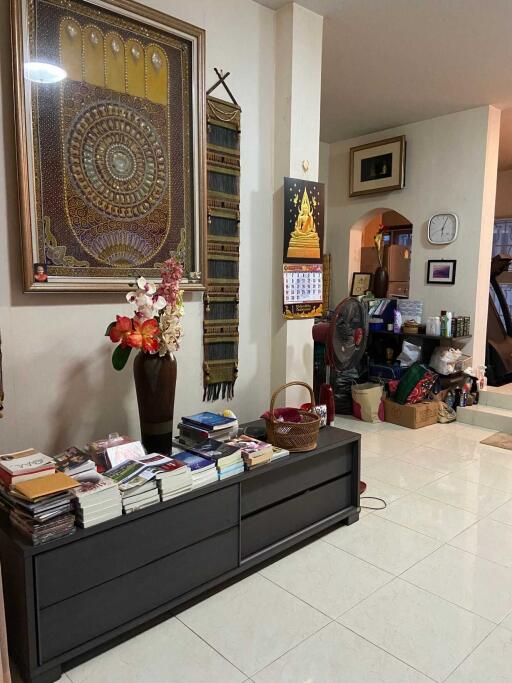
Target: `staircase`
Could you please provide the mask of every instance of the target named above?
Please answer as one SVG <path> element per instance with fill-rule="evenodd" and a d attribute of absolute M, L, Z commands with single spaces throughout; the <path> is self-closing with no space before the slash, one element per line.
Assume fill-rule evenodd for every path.
<path fill-rule="evenodd" d="M 479 404 L 474 406 L 461 408 L 457 408 L 457 420 L 460 422 L 493 430 L 497 432 L 503 432 L 512 434 L 512 392 L 508 393 L 497 391 L 492 388 L 480 392 L 480 397 Z"/>

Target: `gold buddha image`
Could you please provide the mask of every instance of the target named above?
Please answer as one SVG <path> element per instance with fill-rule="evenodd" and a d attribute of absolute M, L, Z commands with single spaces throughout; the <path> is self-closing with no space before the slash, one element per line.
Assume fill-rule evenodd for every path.
<path fill-rule="evenodd" d="M 320 242 L 313 216 L 309 199 L 306 188 L 305 187 L 298 216 L 295 222 L 294 229 L 290 237 L 287 253 L 287 258 L 297 258 L 320 259 Z"/>

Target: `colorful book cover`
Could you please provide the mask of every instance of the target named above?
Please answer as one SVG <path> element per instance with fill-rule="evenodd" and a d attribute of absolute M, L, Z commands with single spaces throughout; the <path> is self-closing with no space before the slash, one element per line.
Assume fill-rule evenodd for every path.
<path fill-rule="evenodd" d="M 54 457 L 57 467 L 61 471 L 68 470 L 68 473 L 72 472 L 75 468 L 79 468 L 88 462 L 92 462 L 89 454 L 76 447 L 72 446 Z"/>
<path fill-rule="evenodd" d="M 241 435 L 241 436 L 231 440 L 227 443 L 241 449 L 243 455 L 253 457 L 265 453 L 272 454 L 272 445 L 246 435 Z"/>
<path fill-rule="evenodd" d="M 83 481 L 78 488 L 74 489 L 73 493 L 76 498 L 81 499 L 86 497 L 118 486 L 116 482 L 109 477 L 98 475 L 99 479 L 95 481 Z"/>
<path fill-rule="evenodd" d="M 127 443 L 123 442 L 118 445 L 109 446 L 106 451 L 108 460 L 110 463 L 111 468 L 113 468 L 125 461 L 130 460 L 138 461 L 146 455 L 145 451 L 140 441 L 134 441 Z"/>
<path fill-rule="evenodd" d="M 211 461 L 194 453 L 184 451 L 176 455 L 176 459 L 180 462 L 188 466 L 193 472 L 215 467 L 215 464 Z"/>
<path fill-rule="evenodd" d="M 225 428 L 236 422 L 236 418 L 230 418 L 214 413 L 206 411 L 187 417 L 182 417 L 182 421 L 185 423 L 199 426 L 201 428 L 206 428 L 214 431 Z"/>
<path fill-rule="evenodd" d="M 239 447 L 213 439 L 207 439 L 207 440 L 198 444 L 192 448 L 190 450 L 211 460 L 218 461 L 229 458 L 236 459 L 237 454 L 240 457 L 241 451 Z"/>

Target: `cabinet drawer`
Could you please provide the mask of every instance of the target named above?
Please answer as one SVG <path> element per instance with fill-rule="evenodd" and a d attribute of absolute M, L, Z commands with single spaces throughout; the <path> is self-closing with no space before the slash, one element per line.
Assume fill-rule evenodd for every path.
<path fill-rule="evenodd" d="M 166 604 L 195 588 L 233 569 L 238 566 L 238 528 L 235 527 L 122 576 L 45 609 L 39 612 L 40 662 L 43 663 L 150 611 Z"/>
<path fill-rule="evenodd" d="M 351 486 L 352 478 L 350 474 L 305 492 L 285 502 L 273 506 L 243 519 L 241 523 L 241 557 L 244 559 L 260 550 L 297 532 L 349 506 L 351 499 Z"/>
<path fill-rule="evenodd" d="M 336 450 L 318 454 L 311 458 L 296 462 L 292 465 L 269 471 L 241 483 L 241 514 L 244 516 L 313 487 L 343 475 L 351 471 L 352 467 L 352 454 L 354 446 L 347 444 Z"/>
<path fill-rule="evenodd" d="M 145 565 L 184 547 L 238 524 L 239 506 L 239 495 L 238 486 L 230 486 L 183 503 L 155 511 L 154 513 L 132 521 L 129 516 L 126 523 L 44 553 L 35 559 L 35 567 L 39 608 L 43 608 Z"/>

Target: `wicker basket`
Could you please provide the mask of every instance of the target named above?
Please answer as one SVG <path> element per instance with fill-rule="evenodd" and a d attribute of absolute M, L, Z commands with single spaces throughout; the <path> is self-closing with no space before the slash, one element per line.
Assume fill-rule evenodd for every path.
<path fill-rule="evenodd" d="M 274 406 L 277 395 L 282 391 L 292 386 L 302 386 L 309 390 L 311 402 L 311 406 L 314 407 L 315 403 L 313 391 L 309 385 L 302 382 L 296 381 L 283 385 L 274 392 L 271 399 L 270 408 L 270 418 L 266 419 L 267 425 L 267 440 L 273 445 L 288 450 L 290 453 L 311 451 L 316 448 L 318 435 L 320 427 L 320 417 L 315 413 L 309 410 L 299 410 L 301 422 L 278 421 L 274 416 Z"/>

